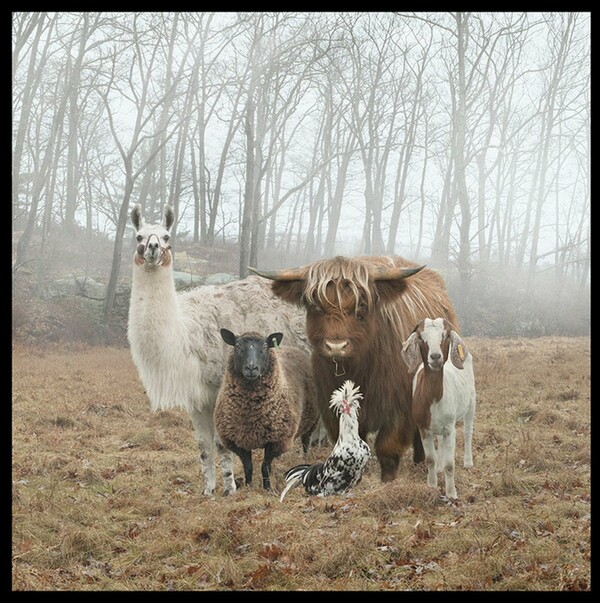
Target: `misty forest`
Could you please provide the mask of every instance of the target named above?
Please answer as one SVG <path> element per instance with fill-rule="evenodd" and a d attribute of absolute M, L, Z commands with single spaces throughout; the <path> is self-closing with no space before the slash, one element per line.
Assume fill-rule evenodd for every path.
<path fill-rule="evenodd" d="M 31 339 L 86 339 L 107 344 L 122 341 L 134 244 L 129 216 L 133 204 L 140 203 L 150 222 L 159 217 L 165 203 L 173 207 L 176 217 L 173 233 L 176 267 L 193 284 L 216 272 L 246 278 L 249 266 L 267 268 L 297 266 L 335 255 L 400 255 L 439 270 L 445 278 L 465 335 L 494 336 L 587 335 L 590 316 L 590 78 L 591 14 L 570 12 L 492 13 L 306 12 L 249 13 L 223 12 L 13 12 L 12 17 L 12 235 L 13 335 Z M 65 289 L 68 278 L 74 281 L 74 290 Z"/>

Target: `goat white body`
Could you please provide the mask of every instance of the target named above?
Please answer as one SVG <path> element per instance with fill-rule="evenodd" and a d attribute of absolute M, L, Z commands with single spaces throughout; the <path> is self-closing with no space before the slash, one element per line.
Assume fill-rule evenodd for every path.
<path fill-rule="evenodd" d="M 432 319 L 426 318 L 419 322 L 403 346 L 402 356 L 410 371 L 414 372 L 412 394 L 412 415 L 421 435 L 428 472 L 427 484 L 437 489 L 437 473 L 444 470 L 446 497 L 457 498 L 454 476 L 456 437 L 456 423 L 464 420 L 464 468 L 473 466 L 472 449 L 473 426 L 476 407 L 476 394 L 472 355 L 467 350 L 463 341 L 447 320 L 440 318 Z M 436 435 L 438 440 L 438 452 L 435 446 Z"/>
<path fill-rule="evenodd" d="M 134 258 L 128 325 L 128 337 L 132 357 L 153 410 L 181 407 L 187 410 L 191 417 L 200 454 L 200 464 L 203 481 L 203 495 L 213 495 L 216 485 L 214 446 L 219 448 L 225 495 L 236 490 L 233 472 L 234 454 L 222 448 L 214 426 L 214 406 L 225 369 L 228 353 L 219 333 L 218 325 L 226 324 L 240 331 L 250 329 L 262 330 L 274 324 L 279 325 L 291 344 L 306 348 L 303 313 L 283 304 L 270 292 L 270 286 L 257 276 L 220 286 L 202 286 L 190 291 L 178 293 L 175 288 L 170 250 L 165 246 L 160 260 L 146 261 L 150 244 L 139 246 Z M 131 215 L 139 235 L 146 240 L 158 240 L 168 233 L 173 217 L 167 218 L 166 208 L 162 226 L 145 225 L 141 217 L 141 210 L 137 207 Z"/>
<path fill-rule="evenodd" d="M 438 400 L 433 400 L 430 406 L 430 427 L 421 427 L 420 431 L 425 453 L 428 472 L 428 486 L 437 487 L 437 472 L 445 471 L 445 491 L 448 498 L 457 498 L 454 476 L 456 437 L 456 424 L 464 420 L 464 446 L 463 467 L 473 467 L 472 448 L 473 425 L 476 405 L 476 397 L 472 357 L 469 352 L 463 361 L 464 369 L 458 369 L 448 360 L 443 365 L 443 396 Z M 421 363 L 413 382 L 413 397 L 417 388 L 417 380 L 427 378 Z M 435 446 L 434 436 L 438 436 L 438 453 Z"/>

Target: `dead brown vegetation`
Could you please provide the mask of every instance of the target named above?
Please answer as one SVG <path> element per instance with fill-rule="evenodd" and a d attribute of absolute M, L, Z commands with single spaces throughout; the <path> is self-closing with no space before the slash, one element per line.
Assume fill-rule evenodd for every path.
<path fill-rule="evenodd" d="M 462 429 L 458 434 L 456 480 L 460 498 L 454 505 L 426 486 L 426 470 L 404 458 L 398 480 L 382 485 L 376 459 L 371 460 L 362 483 L 348 496 L 309 499 L 300 488 L 290 492 L 283 503 L 257 486 L 241 490 L 233 497 L 202 498 L 197 451 L 189 418 L 183 411 L 152 413 L 126 348 L 13 346 L 12 590 L 591 590 L 590 337 L 534 339 L 468 339 L 474 358 L 479 397 L 474 436 L 474 468 L 462 469 Z M 281 489 L 283 470 L 302 460 L 300 445 L 274 462 L 275 490 Z M 310 450 L 309 461 L 325 458 L 328 448 Z"/>

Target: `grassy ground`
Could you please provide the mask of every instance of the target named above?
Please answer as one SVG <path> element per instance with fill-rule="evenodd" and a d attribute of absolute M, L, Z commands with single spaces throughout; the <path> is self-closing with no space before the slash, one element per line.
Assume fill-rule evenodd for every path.
<path fill-rule="evenodd" d="M 202 498 L 197 454 L 190 420 L 183 411 L 152 413 L 126 348 L 13 348 L 12 443 L 12 590 L 591 590 L 591 500 L 590 338 L 546 338 L 534 339 L 468 339 L 474 357 L 479 399 L 474 432 L 474 468 L 462 469 L 462 428 L 458 434 L 456 483 L 460 501 L 451 503 L 426 486 L 426 469 L 405 459 L 398 480 L 382 485 L 376 459 L 371 460 L 364 479 L 349 496 L 308 498 L 300 488 L 291 491 L 283 503 L 255 485 L 228 497 Z M 303 460 L 299 446 L 274 462 L 275 488 L 281 489 L 283 470 Z M 328 447 L 310 449 L 309 462 L 326 458 Z"/>

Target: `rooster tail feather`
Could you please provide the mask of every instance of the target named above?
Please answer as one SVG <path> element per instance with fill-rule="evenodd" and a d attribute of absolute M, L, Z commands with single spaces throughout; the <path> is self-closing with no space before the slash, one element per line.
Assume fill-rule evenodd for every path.
<path fill-rule="evenodd" d="M 284 475 L 284 477 L 286 484 L 280 496 L 280 502 L 282 502 L 284 498 L 288 491 L 297 486 L 301 484 L 305 473 L 311 466 L 307 464 L 303 464 L 294 467 L 288 470 Z"/>

